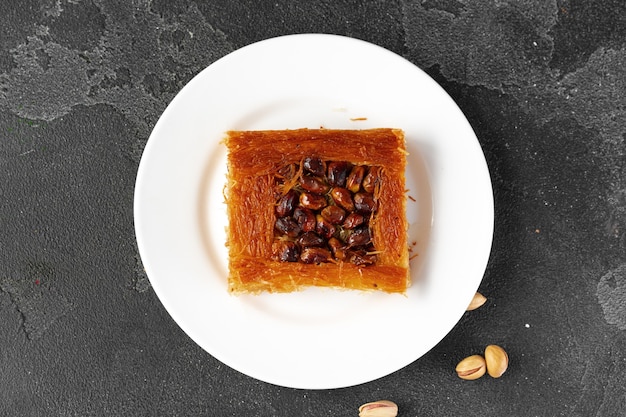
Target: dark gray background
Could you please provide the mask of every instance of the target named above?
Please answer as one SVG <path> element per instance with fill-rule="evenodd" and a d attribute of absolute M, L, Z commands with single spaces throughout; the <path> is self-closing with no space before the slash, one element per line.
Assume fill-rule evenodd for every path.
<path fill-rule="evenodd" d="M 413 1 L 243 1 L 3 0 L 0 9 L 0 416 L 243 416 L 355 416 L 360 403 L 387 398 L 399 404 L 402 416 L 625 416 L 626 407 L 626 4 L 623 0 L 539 1 L 435 0 Z M 465 315 L 451 333 L 424 357 L 388 377 L 355 387 L 324 391 L 295 390 L 266 384 L 233 371 L 196 346 L 175 324 L 152 291 L 137 254 L 133 228 L 133 190 L 140 154 L 158 117 L 179 89 L 204 67 L 233 50 L 267 37 L 304 32 L 336 33 L 366 40 L 402 55 L 430 74 L 456 101 L 476 131 L 492 175 L 496 217 L 493 250 L 480 290 L 490 299 L 483 308 Z M 501 344 L 510 353 L 510 369 L 501 379 L 459 380 L 453 371 L 457 361 L 491 343 Z"/>

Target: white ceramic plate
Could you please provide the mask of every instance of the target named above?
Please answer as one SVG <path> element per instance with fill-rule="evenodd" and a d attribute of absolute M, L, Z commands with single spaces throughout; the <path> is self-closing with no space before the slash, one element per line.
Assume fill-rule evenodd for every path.
<path fill-rule="evenodd" d="M 135 225 L 140 254 L 154 291 L 178 325 L 203 349 L 230 367 L 257 379 L 282 386 L 311 389 L 324 389 L 351 386 L 383 377 L 415 361 L 437 344 L 457 323 L 481 281 L 489 257 L 493 228 L 493 201 L 490 179 L 482 151 L 471 127 L 451 98 L 425 73 L 401 57 L 372 44 L 340 36 L 309 34 L 274 38 L 244 47 L 213 63 L 189 82 L 166 109 L 150 136 L 139 166 L 135 194 Z M 227 251 L 224 245 L 227 221 L 223 195 L 226 170 L 226 152 L 221 140 L 228 129 L 320 128 L 396 127 L 405 130 L 408 151 L 407 187 L 411 198 L 407 212 L 415 257 L 411 262 L 413 285 L 406 296 L 314 289 L 297 293 L 234 297 L 227 293 Z"/>

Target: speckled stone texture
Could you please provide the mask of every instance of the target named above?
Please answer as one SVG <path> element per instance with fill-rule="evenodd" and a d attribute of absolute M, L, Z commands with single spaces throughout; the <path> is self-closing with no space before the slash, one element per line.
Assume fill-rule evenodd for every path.
<path fill-rule="evenodd" d="M 625 416 L 626 404 L 626 3 L 622 0 L 536 1 L 439 0 L 393 1 L 290 1 L 4 0 L 0 10 L 0 416 L 356 416 L 359 404 L 385 398 L 397 402 L 402 416 Z M 226 367 L 194 344 L 171 319 L 151 289 L 136 250 L 132 215 L 133 187 L 139 159 L 153 125 L 174 95 L 201 69 L 235 49 L 267 37 L 304 32 L 336 33 L 366 40 L 401 54 L 431 75 L 453 97 L 470 121 L 484 150 L 494 188 L 496 218 L 493 250 L 480 290 L 489 298 L 485 306 L 464 316 L 451 333 L 424 357 L 388 377 L 355 387 L 324 391 L 293 390 L 262 383 Z M 459 380 L 453 370 L 458 361 L 492 343 L 500 344 L 510 353 L 510 368 L 501 379 Z"/>

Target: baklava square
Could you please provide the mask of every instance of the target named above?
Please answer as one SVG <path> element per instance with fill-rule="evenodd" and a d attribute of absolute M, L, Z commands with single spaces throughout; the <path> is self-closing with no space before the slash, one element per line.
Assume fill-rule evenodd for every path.
<path fill-rule="evenodd" d="M 310 287 L 324 287 L 404 293 L 410 284 L 407 234 L 405 177 L 406 153 L 404 133 L 401 129 L 380 128 L 357 130 L 316 129 L 229 131 L 224 141 L 227 148 L 227 185 L 225 190 L 228 218 L 227 241 L 229 260 L 228 290 L 232 293 L 291 292 Z"/>

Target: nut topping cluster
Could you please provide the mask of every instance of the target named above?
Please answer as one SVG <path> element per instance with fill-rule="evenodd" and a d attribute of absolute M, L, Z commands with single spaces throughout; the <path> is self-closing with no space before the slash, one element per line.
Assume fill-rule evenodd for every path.
<path fill-rule="evenodd" d="M 380 167 L 374 166 L 356 165 L 343 161 L 325 161 L 316 157 L 307 157 L 299 164 L 292 164 L 282 167 L 275 176 L 276 194 L 273 259 L 283 262 L 293 262 L 314 263 L 346 261 L 360 266 L 375 265 L 377 258 L 376 251 L 372 243 L 372 234 L 370 223 L 378 208 L 377 197 L 381 182 L 381 174 Z"/>

